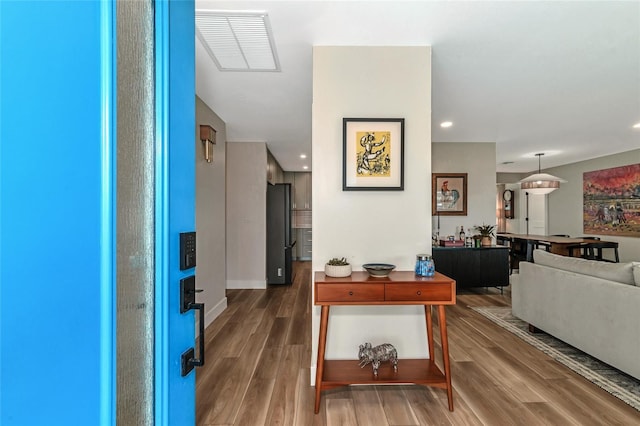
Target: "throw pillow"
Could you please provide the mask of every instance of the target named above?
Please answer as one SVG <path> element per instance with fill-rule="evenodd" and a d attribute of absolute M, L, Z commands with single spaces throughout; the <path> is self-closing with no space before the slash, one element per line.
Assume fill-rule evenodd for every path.
<path fill-rule="evenodd" d="M 635 283 L 636 286 L 640 286 L 640 262 L 632 262 L 633 266 L 633 272 Z"/>
<path fill-rule="evenodd" d="M 553 254 L 542 250 L 535 250 L 533 255 L 535 264 L 552 267 L 563 270 L 596 277 L 616 282 L 634 285 L 635 283 L 633 266 L 631 262 L 627 263 L 613 263 L 590 260 Z"/>

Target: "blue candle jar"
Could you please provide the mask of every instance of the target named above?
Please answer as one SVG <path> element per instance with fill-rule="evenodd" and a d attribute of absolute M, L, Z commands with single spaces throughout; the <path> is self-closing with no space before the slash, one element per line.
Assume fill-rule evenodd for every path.
<path fill-rule="evenodd" d="M 416 257 L 415 274 L 419 276 L 431 277 L 435 275 L 435 264 L 431 256 L 427 254 L 418 254 Z"/>

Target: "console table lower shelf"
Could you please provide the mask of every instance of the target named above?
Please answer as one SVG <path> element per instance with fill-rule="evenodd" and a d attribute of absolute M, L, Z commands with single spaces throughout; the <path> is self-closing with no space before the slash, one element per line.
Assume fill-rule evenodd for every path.
<path fill-rule="evenodd" d="M 318 271 L 315 276 L 315 304 L 321 306 L 321 313 L 316 378 L 315 414 L 319 412 L 322 391 L 349 385 L 411 384 L 424 385 L 445 389 L 447 393 L 449 411 L 453 411 L 453 403 L 445 309 L 445 305 L 455 304 L 456 294 L 454 280 L 439 273 L 432 277 L 416 277 L 412 272 L 402 271 L 394 272 L 387 278 L 369 278 L 367 273 L 353 272 L 349 278 L 331 278 Z M 360 368 L 358 360 L 326 360 L 325 355 L 329 312 L 332 305 L 424 305 L 429 359 L 398 359 L 398 372 L 394 371 L 390 363 L 382 363 L 379 368 L 377 377 L 373 374 L 371 366 Z M 440 370 L 434 361 L 432 307 L 437 307 L 438 322 L 441 340 L 444 372 Z"/>
<path fill-rule="evenodd" d="M 378 371 L 378 377 L 373 376 L 371 365 L 360 368 L 357 360 L 324 360 L 324 372 L 320 391 L 353 384 L 368 384 L 372 385 L 387 384 L 422 384 L 447 389 L 446 377 L 434 363 L 428 359 L 398 359 L 398 371 L 394 372 L 390 363 L 381 364 Z"/>

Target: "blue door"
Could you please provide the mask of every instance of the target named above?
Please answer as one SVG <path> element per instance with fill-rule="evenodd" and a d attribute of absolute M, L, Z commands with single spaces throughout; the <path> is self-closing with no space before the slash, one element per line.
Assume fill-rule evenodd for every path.
<path fill-rule="evenodd" d="M 117 321 L 116 296 L 119 282 L 116 271 L 117 159 L 116 33 L 115 2 L 105 1 L 0 1 L 0 425 L 110 425 L 116 423 L 117 388 Z M 179 280 L 196 270 L 179 271 L 179 232 L 194 231 L 194 41 L 193 1 L 155 2 L 156 71 L 155 249 L 155 313 L 154 424 L 167 425 L 195 424 L 195 373 L 181 376 L 180 354 L 194 345 L 194 312 L 179 313 Z"/>
<path fill-rule="evenodd" d="M 156 273 L 158 298 L 156 305 L 163 308 L 156 311 L 156 424 L 167 425 L 195 425 L 195 373 L 192 369 L 186 376 L 182 377 L 182 354 L 194 346 L 194 311 L 180 313 L 180 280 L 195 274 L 195 268 L 180 269 L 180 233 L 195 231 L 195 12 L 193 1 L 158 1 L 156 5 L 156 97 L 157 173 L 156 248 L 157 254 Z"/>

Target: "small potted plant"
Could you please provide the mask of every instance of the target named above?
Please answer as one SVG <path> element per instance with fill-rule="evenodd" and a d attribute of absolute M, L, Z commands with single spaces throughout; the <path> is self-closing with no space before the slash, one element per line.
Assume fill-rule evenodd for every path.
<path fill-rule="evenodd" d="M 352 269 L 351 264 L 347 261 L 345 257 L 340 258 L 333 258 L 328 261 L 325 265 L 325 275 L 329 277 L 346 277 L 351 275 Z"/>
<path fill-rule="evenodd" d="M 495 235 L 495 231 L 496 225 L 486 225 L 484 224 L 480 226 L 475 226 L 474 230 L 475 228 L 479 232 L 481 239 L 481 246 L 492 246 L 492 239 Z"/>

